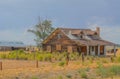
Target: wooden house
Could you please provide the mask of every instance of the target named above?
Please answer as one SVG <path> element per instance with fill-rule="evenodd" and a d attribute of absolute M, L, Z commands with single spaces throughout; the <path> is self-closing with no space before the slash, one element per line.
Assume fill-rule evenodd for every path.
<path fill-rule="evenodd" d="M 79 54 L 84 53 L 86 55 L 98 55 L 98 56 L 102 55 L 106 55 L 106 46 L 114 46 L 114 50 L 116 45 L 116 44 L 113 43 L 102 39 L 100 36 L 100 29 L 98 26 L 94 31 L 90 29 L 82 29 L 66 28 L 58 28 L 51 33 L 43 42 L 43 50 L 50 52 L 70 52 L 68 53 L 73 52 L 78 52 Z"/>

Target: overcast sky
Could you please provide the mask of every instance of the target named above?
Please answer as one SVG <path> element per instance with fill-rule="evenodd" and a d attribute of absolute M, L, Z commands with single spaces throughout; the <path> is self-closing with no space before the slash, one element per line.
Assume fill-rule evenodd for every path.
<path fill-rule="evenodd" d="M 97 26 L 101 27 L 101 37 L 110 41 L 120 44 L 120 0 L 0 0 L 0 40 L 5 41 L 23 41 L 24 43 L 29 45 L 34 43 L 33 38 L 34 40 L 34 35 L 30 33 L 27 32 L 27 29 L 31 28 L 33 26 L 37 23 L 38 23 L 38 16 L 39 16 L 43 19 L 48 19 L 52 20 L 54 28 L 55 27 L 62 27 L 81 28 L 88 28 L 95 29 L 96 25 Z"/>

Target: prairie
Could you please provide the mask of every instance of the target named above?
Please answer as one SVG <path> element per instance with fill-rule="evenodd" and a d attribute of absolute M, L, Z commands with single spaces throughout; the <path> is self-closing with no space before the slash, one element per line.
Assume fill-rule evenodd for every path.
<path fill-rule="evenodd" d="M 64 55 L 63 54 L 61 58 L 61 55 L 57 55 L 57 58 L 54 58 L 54 56 L 50 56 L 51 58 L 48 57 L 49 59 L 44 59 L 44 58 L 41 60 L 38 59 L 38 68 L 36 68 L 36 62 L 37 58 L 34 59 L 34 57 L 30 59 L 22 59 L 18 57 L 18 59 L 10 58 L 8 57 L 7 59 L 7 54 L 8 56 L 9 52 L 6 53 L 5 58 L 4 57 L 0 60 L 2 63 L 2 70 L 0 72 L 0 79 L 118 79 L 120 78 L 119 74 L 120 76 L 120 50 L 118 50 L 117 55 L 117 57 L 112 57 L 114 56 L 108 57 L 95 57 L 89 56 L 85 57 L 85 61 L 83 63 L 81 60 L 81 56 L 79 57 L 76 55 L 72 55 L 70 56 L 70 60 L 67 66 L 66 63 Z M 1 55 L 5 54 L 5 52 L 2 52 Z M 43 55 L 47 57 L 46 54 Z"/>

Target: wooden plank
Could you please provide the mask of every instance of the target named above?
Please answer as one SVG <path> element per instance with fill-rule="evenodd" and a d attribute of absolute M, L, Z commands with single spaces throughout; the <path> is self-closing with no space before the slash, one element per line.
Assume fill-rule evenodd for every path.
<path fill-rule="evenodd" d="M 72 46 L 68 46 L 67 49 L 67 50 L 69 53 L 73 52 Z"/>
<path fill-rule="evenodd" d="M 2 61 L 0 61 L 0 70 L 2 70 Z"/>
<path fill-rule="evenodd" d="M 61 45 L 56 45 L 56 50 L 61 50 Z"/>
<path fill-rule="evenodd" d="M 51 45 L 47 46 L 47 51 L 50 52 L 51 52 L 51 46 L 49 46 Z"/>

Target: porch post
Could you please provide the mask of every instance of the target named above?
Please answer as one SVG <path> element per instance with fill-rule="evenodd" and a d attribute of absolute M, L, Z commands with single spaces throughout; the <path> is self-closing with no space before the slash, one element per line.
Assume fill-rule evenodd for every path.
<path fill-rule="evenodd" d="M 100 56 L 100 45 L 98 45 L 98 56 Z"/>
<path fill-rule="evenodd" d="M 116 46 L 114 44 L 114 56 L 116 56 Z"/>
<path fill-rule="evenodd" d="M 106 46 L 104 46 L 104 56 L 106 56 Z"/>
<path fill-rule="evenodd" d="M 87 57 L 89 54 L 89 46 L 87 44 Z"/>
<path fill-rule="evenodd" d="M 88 46 L 90 47 L 90 55 L 92 55 L 92 46 Z"/>

